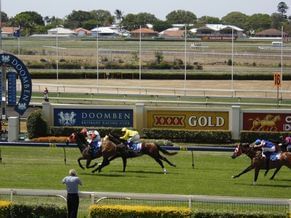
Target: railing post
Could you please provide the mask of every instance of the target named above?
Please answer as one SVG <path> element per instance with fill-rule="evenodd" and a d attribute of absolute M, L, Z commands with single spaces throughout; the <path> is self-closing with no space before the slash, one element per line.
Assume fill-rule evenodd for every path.
<path fill-rule="evenodd" d="M 13 193 L 14 193 L 13 189 L 11 189 L 10 196 L 10 200 L 12 203 L 13 199 Z"/>
<path fill-rule="evenodd" d="M 289 204 L 289 213 L 288 217 L 291 218 L 291 199 L 288 200 Z"/>
<path fill-rule="evenodd" d="M 188 200 L 188 205 L 189 209 L 192 209 L 192 200 L 190 196 Z"/>
<path fill-rule="evenodd" d="M 95 202 L 95 197 L 94 193 L 90 195 L 91 199 L 91 204 L 94 204 Z"/>

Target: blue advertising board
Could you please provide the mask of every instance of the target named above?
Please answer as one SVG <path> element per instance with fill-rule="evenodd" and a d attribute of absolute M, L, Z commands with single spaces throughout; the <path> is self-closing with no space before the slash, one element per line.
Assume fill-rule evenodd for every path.
<path fill-rule="evenodd" d="M 79 109 L 55 108 L 53 113 L 54 115 L 54 126 L 84 126 L 105 127 L 133 127 L 133 109 Z"/>
<path fill-rule="evenodd" d="M 15 106 L 16 104 L 16 77 L 17 77 L 15 72 L 9 72 L 7 73 L 8 83 L 8 105 L 11 106 Z"/>
<path fill-rule="evenodd" d="M 28 107 L 31 99 L 32 91 L 32 86 L 31 77 L 28 71 L 28 70 L 22 61 L 15 56 L 11 54 L 6 53 L 2 53 L 1 55 L 0 53 L 0 66 L 4 65 L 7 66 L 14 68 L 14 69 L 18 75 L 21 82 L 21 92 L 20 97 L 18 102 L 15 106 L 15 111 L 22 115 L 24 114 Z M 7 81 L 2 81 L 5 82 Z"/>

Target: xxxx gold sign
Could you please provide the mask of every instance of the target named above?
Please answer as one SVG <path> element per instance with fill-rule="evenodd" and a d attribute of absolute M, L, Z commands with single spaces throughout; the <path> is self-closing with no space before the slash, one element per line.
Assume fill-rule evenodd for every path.
<path fill-rule="evenodd" d="M 147 111 L 147 128 L 166 128 L 179 129 L 202 130 L 229 130 L 229 112 L 223 112 L 201 111 Z"/>

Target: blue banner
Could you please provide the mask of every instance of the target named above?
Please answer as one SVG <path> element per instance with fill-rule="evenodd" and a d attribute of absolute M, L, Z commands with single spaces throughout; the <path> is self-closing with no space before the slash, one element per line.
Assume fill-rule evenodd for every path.
<path fill-rule="evenodd" d="M 133 109 L 65 109 L 55 108 L 53 114 L 54 112 L 54 126 L 85 126 L 90 127 L 88 126 L 101 127 L 133 127 Z"/>
<path fill-rule="evenodd" d="M 27 109 L 31 99 L 32 90 L 32 86 L 31 77 L 26 67 L 20 59 L 13 55 L 11 54 L 4 53 L 0 54 L 0 66 L 4 64 L 14 68 L 18 75 L 21 81 L 21 84 L 22 88 L 20 98 L 16 106 L 15 107 L 15 111 L 22 115 L 26 110 Z"/>
<path fill-rule="evenodd" d="M 15 106 L 16 104 L 16 73 L 14 72 L 9 72 L 7 73 L 8 83 L 8 105 L 11 106 Z"/>

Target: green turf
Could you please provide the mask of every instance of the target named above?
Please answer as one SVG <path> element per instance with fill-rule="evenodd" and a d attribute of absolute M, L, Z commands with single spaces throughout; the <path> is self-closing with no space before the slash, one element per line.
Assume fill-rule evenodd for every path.
<path fill-rule="evenodd" d="M 272 181 L 264 177 L 262 171 L 259 177 L 258 182 L 256 186 L 252 185 L 253 172 L 244 175 L 237 179 L 232 179 L 231 176 L 237 173 L 247 166 L 251 161 L 245 156 L 235 160 L 230 159 L 230 153 L 216 153 L 194 152 L 195 169 L 192 169 L 191 162 L 191 153 L 182 151 L 175 156 L 168 157 L 171 161 L 176 163 L 177 167 L 173 168 L 165 164 L 169 173 L 166 175 L 162 174 L 161 168 L 150 158 L 146 156 L 128 160 L 128 165 L 126 173 L 121 172 L 122 166 L 120 158 L 114 161 L 99 174 L 92 174 L 90 170 L 81 170 L 78 166 L 76 160 L 79 156 L 78 150 L 73 148 L 67 148 L 67 165 L 63 164 L 63 148 L 43 148 L 1 147 L 2 159 L 2 164 L 0 164 L 0 187 L 5 188 L 24 188 L 47 189 L 65 189 L 60 180 L 67 174 L 69 169 L 76 168 L 84 184 L 81 188 L 82 191 L 134 192 L 143 193 L 159 193 L 195 195 L 211 195 L 234 196 L 260 197 L 273 198 L 290 198 L 291 190 L 290 170 L 286 168 L 282 169 L 277 176 L 276 180 Z"/>

